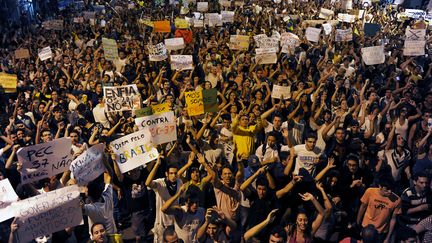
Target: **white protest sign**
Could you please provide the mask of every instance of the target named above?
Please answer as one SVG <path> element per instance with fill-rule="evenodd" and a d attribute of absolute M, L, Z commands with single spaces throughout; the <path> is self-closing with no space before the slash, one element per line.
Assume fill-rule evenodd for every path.
<path fill-rule="evenodd" d="M 404 15 L 410 18 L 418 19 L 420 18 L 424 18 L 424 17 L 426 14 L 426 12 L 422 10 L 418 9 L 405 9 Z"/>
<path fill-rule="evenodd" d="M 204 19 L 197 19 L 193 18 L 193 26 L 197 28 L 203 28 L 204 26 Z"/>
<path fill-rule="evenodd" d="M 171 62 L 171 68 L 175 70 L 192 70 L 193 68 L 193 62 L 192 55 L 172 55 L 170 56 Z"/>
<path fill-rule="evenodd" d="M 49 142 L 21 148 L 17 153 L 18 161 L 22 163 L 21 180 L 22 184 L 26 184 L 35 181 L 53 176 L 68 170 L 72 159 L 71 149 L 72 143 L 70 138 L 61 138 Z"/>
<path fill-rule="evenodd" d="M 76 180 L 78 185 L 86 185 L 95 179 L 105 171 L 106 169 L 103 162 L 104 144 L 100 142 L 100 144 L 95 145 L 90 148 L 82 154 L 75 159 L 70 165 L 70 169 L 73 175 Z"/>
<path fill-rule="evenodd" d="M 164 44 L 165 43 L 159 43 L 155 45 L 148 45 L 149 55 L 149 60 L 152 61 L 161 61 L 165 60 L 168 56 L 167 54 L 167 50 Z"/>
<path fill-rule="evenodd" d="M 353 37 L 352 29 L 344 29 L 346 30 L 341 29 L 337 29 L 336 31 L 335 40 L 337 42 L 352 41 Z"/>
<path fill-rule="evenodd" d="M 231 1 L 229 0 L 219 0 L 219 4 L 223 7 L 230 7 L 231 5 Z"/>
<path fill-rule="evenodd" d="M 300 44 L 300 40 L 298 36 L 292 33 L 286 32 L 281 34 L 281 42 L 280 42 L 282 50 L 281 49 L 282 53 L 289 53 L 289 50 L 291 50 L 291 52 L 294 52 L 295 47 L 299 46 Z"/>
<path fill-rule="evenodd" d="M 116 140 L 110 143 L 110 145 L 116 157 L 116 162 L 118 165 L 121 172 L 124 173 L 129 171 L 135 168 L 145 164 L 157 158 L 159 154 L 157 150 L 151 142 L 151 134 L 148 129 L 144 129 L 128 135 L 127 135 Z"/>
<path fill-rule="evenodd" d="M 277 61 L 277 56 L 276 52 L 277 52 L 276 48 L 257 48 L 256 50 L 255 48 L 256 54 L 256 59 L 259 64 L 275 64 Z"/>
<path fill-rule="evenodd" d="M 170 112 L 166 112 L 149 116 L 141 117 L 135 119 L 135 123 L 140 130 L 144 129 L 148 129 L 151 134 L 151 140 L 153 144 L 158 145 L 169 142 L 177 140 L 176 123 L 176 118 L 173 111 L 168 111 Z"/>
<path fill-rule="evenodd" d="M 325 33 L 325 35 L 327 35 L 331 34 L 332 29 L 332 25 L 329 23 L 325 23 L 322 25 Z"/>
<path fill-rule="evenodd" d="M 185 46 L 184 39 L 181 37 L 177 37 L 179 38 L 173 38 L 165 39 L 164 42 L 167 50 L 179 50 L 184 48 Z"/>
<path fill-rule="evenodd" d="M 380 64 L 384 63 L 385 59 L 384 51 L 384 47 L 382 46 L 372 46 L 374 47 L 370 47 L 362 48 L 361 50 L 363 61 L 364 61 L 366 65 L 373 65 Z"/>
<path fill-rule="evenodd" d="M 289 86 L 287 86 L 273 85 L 273 88 L 271 93 L 271 97 L 273 98 L 280 99 L 283 95 L 283 99 L 287 99 L 291 98 L 291 87 Z"/>
<path fill-rule="evenodd" d="M 96 13 L 93 11 L 84 11 L 83 14 L 84 19 L 95 19 Z"/>
<path fill-rule="evenodd" d="M 266 37 L 261 39 L 257 42 L 257 46 L 260 48 L 276 48 L 276 51 L 278 51 L 279 47 L 279 39 L 275 37 Z"/>
<path fill-rule="evenodd" d="M 11 205 L 14 202 L 18 201 L 18 197 L 10 183 L 9 179 L 5 179 L 0 181 L 0 222 L 2 222 L 11 218 L 15 216 L 14 215 Z"/>
<path fill-rule="evenodd" d="M 234 144 L 232 143 L 225 142 L 221 142 L 224 147 L 224 149 L 225 155 L 229 163 L 232 163 L 234 158 Z"/>
<path fill-rule="evenodd" d="M 49 45 L 48 47 L 46 47 L 40 50 L 38 54 L 40 60 L 43 61 L 47 60 L 48 59 L 53 57 L 53 53 Z"/>
<path fill-rule="evenodd" d="M 141 108 L 141 96 L 135 83 L 131 85 L 115 86 L 112 87 L 106 86 L 103 87 L 105 103 L 105 112 L 115 112 L 132 110 L 136 110 Z"/>
<path fill-rule="evenodd" d="M 326 20 L 330 18 L 331 19 L 333 17 L 334 13 L 334 11 L 324 8 L 321 8 L 319 16 L 319 18 L 323 19 L 327 19 Z"/>
<path fill-rule="evenodd" d="M 197 2 L 197 11 L 202 12 L 207 12 L 208 10 L 208 2 Z"/>
<path fill-rule="evenodd" d="M 342 22 L 353 23 L 355 22 L 356 17 L 357 16 L 348 14 L 340 13 L 339 13 L 337 17 L 338 20 Z"/>
<path fill-rule="evenodd" d="M 426 33 L 426 29 L 412 29 L 408 27 L 407 29 L 406 27 L 405 41 L 420 41 L 425 40 Z"/>
<path fill-rule="evenodd" d="M 312 42 L 318 42 L 320 37 L 321 29 L 319 28 L 307 27 L 305 35 L 306 35 L 306 39 Z"/>
<path fill-rule="evenodd" d="M 234 22 L 234 11 L 221 11 L 222 21 L 224 23 L 230 23 Z"/>
<path fill-rule="evenodd" d="M 424 40 L 420 41 L 405 41 L 404 45 L 403 54 L 405 56 L 421 56 L 425 55 L 425 49 L 426 41 Z"/>
<path fill-rule="evenodd" d="M 116 41 L 114 39 L 102 38 L 103 49 L 104 51 L 104 55 L 107 60 L 115 60 L 119 58 L 118 54 L 118 50 Z"/>
<path fill-rule="evenodd" d="M 205 23 L 209 25 L 211 27 L 218 26 L 222 26 L 223 24 L 222 19 L 222 15 L 221 15 L 217 13 L 206 13 L 205 16 Z"/>
<path fill-rule="evenodd" d="M 261 34 L 253 36 L 253 38 L 257 45 L 258 47 L 260 46 L 258 46 L 262 39 L 268 38 L 266 34 Z"/>
<path fill-rule="evenodd" d="M 16 202 L 12 205 L 15 211 L 16 223 L 19 225 L 15 235 L 17 242 L 28 242 L 38 237 L 51 234 L 69 227 L 80 225 L 83 219 L 82 214 L 82 210 L 80 206 L 80 193 L 77 186 L 73 185 L 45 193 L 20 201 Z"/>

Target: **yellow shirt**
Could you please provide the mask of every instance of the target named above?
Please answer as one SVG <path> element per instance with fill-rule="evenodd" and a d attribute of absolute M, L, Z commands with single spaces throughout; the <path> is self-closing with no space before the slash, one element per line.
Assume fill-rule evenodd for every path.
<path fill-rule="evenodd" d="M 254 146 L 254 142 L 255 134 L 262 128 L 261 119 L 257 118 L 257 124 L 255 125 L 249 126 L 245 128 L 240 126 L 238 126 L 238 121 L 234 120 L 233 121 L 233 140 L 236 146 L 237 150 L 237 156 L 240 155 L 246 155 L 248 156 L 253 153 Z"/>

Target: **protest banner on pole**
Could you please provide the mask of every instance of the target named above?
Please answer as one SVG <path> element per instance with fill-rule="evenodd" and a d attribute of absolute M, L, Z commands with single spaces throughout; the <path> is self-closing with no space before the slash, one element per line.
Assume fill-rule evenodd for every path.
<path fill-rule="evenodd" d="M 190 116 L 195 116 L 200 115 L 204 113 L 204 104 L 203 99 L 202 92 L 200 89 L 199 91 L 195 91 L 185 92 L 186 104 L 189 117 Z"/>
<path fill-rule="evenodd" d="M 178 29 L 188 29 L 189 27 L 189 21 L 185 19 L 176 18 L 175 21 L 175 27 Z"/>
<path fill-rule="evenodd" d="M 282 49 L 281 50 L 282 53 L 289 53 L 289 51 L 290 49 L 293 54 L 296 47 L 300 45 L 300 40 L 298 36 L 292 33 L 286 32 L 281 34 L 281 38 L 280 43 Z"/>
<path fill-rule="evenodd" d="M 177 140 L 176 122 L 176 118 L 173 111 L 170 111 L 162 113 L 138 118 L 135 119 L 135 123 L 139 130 L 145 129 L 149 130 L 152 137 L 150 141 L 155 145 L 158 145 L 166 143 Z"/>
<path fill-rule="evenodd" d="M 159 43 L 155 45 L 150 45 L 150 44 L 147 46 L 149 51 L 149 61 L 162 61 L 166 59 L 167 59 L 168 55 L 167 54 L 167 50 L 164 44 L 165 43 Z"/>
<path fill-rule="evenodd" d="M 271 96 L 272 98 L 281 99 L 282 96 L 284 100 L 287 99 L 291 98 L 291 87 L 289 86 L 287 86 L 273 85 L 273 90 L 272 88 Z"/>
<path fill-rule="evenodd" d="M 336 42 L 340 42 L 351 41 L 353 40 L 353 34 L 352 29 L 336 29 L 335 40 Z"/>
<path fill-rule="evenodd" d="M 28 49 L 26 48 L 21 48 L 16 50 L 15 51 L 15 58 L 18 59 L 25 59 L 30 58 L 30 53 Z"/>
<path fill-rule="evenodd" d="M 385 59 L 384 51 L 384 47 L 382 46 L 373 46 L 371 47 L 362 48 L 361 50 L 362 56 L 362 58 L 366 65 L 373 65 L 380 64 L 384 63 Z"/>
<path fill-rule="evenodd" d="M 165 103 L 154 105 L 151 106 L 152 114 L 158 114 L 170 111 L 170 103 L 166 102 Z"/>
<path fill-rule="evenodd" d="M 141 108 L 141 96 L 135 83 L 131 85 L 115 86 L 116 87 L 103 86 L 104 93 L 105 105 L 105 112 L 116 112 L 132 110 L 136 110 Z"/>
<path fill-rule="evenodd" d="M 26 147 L 19 149 L 17 153 L 18 161 L 22 164 L 21 179 L 22 184 L 25 184 L 59 174 L 69 169 L 72 159 L 71 149 L 72 143 L 70 138 L 61 138 L 49 142 Z"/>
<path fill-rule="evenodd" d="M 70 169 L 78 185 L 82 186 L 87 184 L 95 179 L 100 175 L 106 170 L 105 166 L 103 162 L 104 144 L 100 143 L 91 147 L 73 161 L 70 166 Z"/>
<path fill-rule="evenodd" d="M 276 48 L 258 48 L 254 50 L 256 51 L 256 56 L 257 57 L 255 57 L 259 65 L 260 64 L 275 64 L 277 61 L 277 52 Z"/>
<path fill-rule="evenodd" d="M 17 242 L 28 242 L 38 237 L 51 234 L 52 233 L 63 230 L 66 228 L 80 225 L 83 220 L 82 214 L 82 210 L 80 206 L 80 193 L 77 186 L 73 185 L 45 193 L 13 203 L 14 212 L 18 226 L 15 235 Z"/>
<path fill-rule="evenodd" d="M 11 184 L 10 183 L 9 179 L 5 178 L 7 179 L 0 180 L 0 222 L 2 222 L 11 218 L 14 217 L 14 213 L 11 206 L 12 203 L 18 201 L 18 197 Z"/>
<path fill-rule="evenodd" d="M 319 28 L 308 27 L 305 33 L 306 39 L 312 42 L 318 42 L 320 37 L 321 29 Z"/>
<path fill-rule="evenodd" d="M 104 55 L 107 60 L 109 60 L 113 61 L 119 58 L 118 54 L 118 50 L 116 41 L 114 39 L 102 38 L 103 49 L 104 51 Z"/>
<path fill-rule="evenodd" d="M 197 2 L 197 11 L 202 12 L 207 12 L 208 10 L 208 2 Z"/>
<path fill-rule="evenodd" d="M 234 18 L 235 12 L 233 11 L 221 11 L 222 21 L 224 23 L 230 23 L 234 22 Z"/>
<path fill-rule="evenodd" d="M 38 55 L 40 60 L 43 61 L 48 60 L 46 59 L 52 58 L 53 54 L 51 50 L 50 46 L 44 48 L 40 50 L 39 49 Z"/>
<path fill-rule="evenodd" d="M 192 55 L 172 55 L 170 56 L 171 62 L 171 68 L 175 70 L 192 70 L 193 68 L 193 60 Z"/>
<path fill-rule="evenodd" d="M 129 171 L 142 165 L 144 165 L 157 158 L 159 154 L 157 150 L 154 146 L 151 141 L 151 134 L 149 129 L 143 129 L 136 132 L 122 137 L 110 143 L 110 145 L 115 155 L 117 163 L 121 172 L 125 173 Z"/>
<path fill-rule="evenodd" d="M 331 9 L 322 8 L 320 9 L 319 18 L 327 20 L 332 18 L 334 14 L 334 11 L 330 10 Z"/>
<path fill-rule="evenodd" d="M 165 45 L 167 50 L 179 50 L 184 48 L 185 46 L 184 39 L 182 37 L 179 37 L 175 38 L 169 38 L 164 40 Z"/>
<path fill-rule="evenodd" d="M 43 28 L 49 30 L 63 30 L 63 20 L 57 19 L 53 20 L 48 20 L 43 22 L 42 25 Z"/>
<path fill-rule="evenodd" d="M 153 28 L 154 32 L 159 33 L 169 33 L 171 32 L 171 28 L 170 21 L 166 21 L 168 20 L 164 21 L 154 21 L 153 24 Z"/>
<path fill-rule="evenodd" d="M 249 42 L 250 38 L 249 36 L 241 35 L 231 35 L 230 37 L 230 41 L 229 48 L 232 50 L 248 50 L 249 46 Z"/>
<path fill-rule="evenodd" d="M 407 41 L 407 39 L 404 43 L 403 55 L 406 56 L 421 56 L 425 55 L 425 48 L 426 42 L 425 40 L 419 41 Z"/>
<path fill-rule="evenodd" d="M 17 75 L 13 74 L 9 74 L 2 72 L 0 72 L 0 86 L 4 89 L 5 93 L 14 93 L 16 92 L 17 84 Z"/>
<path fill-rule="evenodd" d="M 215 88 L 211 88 L 213 89 L 206 89 L 202 90 L 203 95 L 204 111 L 207 112 L 217 112 L 218 110 L 217 93 L 217 89 Z"/>

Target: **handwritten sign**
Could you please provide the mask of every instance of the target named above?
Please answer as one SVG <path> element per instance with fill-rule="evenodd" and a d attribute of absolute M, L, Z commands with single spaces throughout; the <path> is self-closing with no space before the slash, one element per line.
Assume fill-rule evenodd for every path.
<path fill-rule="evenodd" d="M 336 30 L 335 41 L 338 42 L 352 41 L 353 37 L 353 34 L 352 29 L 338 29 Z"/>
<path fill-rule="evenodd" d="M 256 51 L 256 57 L 258 64 L 275 64 L 277 61 L 277 56 L 276 52 L 277 52 L 276 48 L 258 48 L 254 50 Z"/>
<path fill-rule="evenodd" d="M 110 145 L 115 155 L 117 163 L 121 172 L 125 173 L 129 171 L 142 165 L 144 165 L 158 157 L 158 152 L 151 142 L 151 135 L 150 130 L 144 129 L 139 131 L 122 137 L 110 143 Z"/>
<path fill-rule="evenodd" d="M 137 86 L 135 84 L 131 85 L 117 86 L 114 87 L 104 86 L 105 110 L 107 112 L 115 112 L 140 109 L 141 99 Z"/>
<path fill-rule="evenodd" d="M 17 242 L 28 242 L 38 237 L 62 230 L 69 227 L 73 227 L 79 225 L 83 219 L 80 204 L 78 186 L 75 185 L 66 187 L 45 193 L 20 201 L 13 203 L 14 212 L 18 226 L 16 233 L 16 238 Z"/>
<path fill-rule="evenodd" d="M 373 65 L 380 64 L 384 63 L 385 59 L 384 51 L 384 47 L 382 46 L 372 46 L 374 47 L 369 47 L 363 48 L 361 49 L 363 61 L 364 61 L 366 65 Z"/>
<path fill-rule="evenodd" d="M 422 10 L 418 9 L 405 9 L 404 15 L 408 17 L 409 18 L 417 19 L 422 18 L 426 15 L 426 12 Z"/>
<path fill-rule="evenodd" d="M 312 42 L 318 42 L 320 37 L 321 29 L 319 28 L 307 27 L 305 35 L 306 35 L 306 39 Z"/>
<path fill-rule="evenodd" d="M 197 19 L 193 18 L 192 21 L 193 19 L 193 26 L 196 28 L 203 28 L 204 26 L 204 19 Z"/>
<path fill-rule="evenodd" d="M 406 27 L 405 37 L 405 41 L 421 41 L 425 40 L 426 33 L 426 29 L 412 29 L 408 27 L 407 29 Z"/>
<path fill-rule="evenodd" d="M 404 43 L 403 55 L 406 56 L 421 56 L 425 55 L 425 48 L 426 42 L 425 40 L 419 41 L 412 41 L 406 40 Z"/>
<path fill-rule="evenodd" d="M 208 2 L 197 2 L 197 11 L 202 12 L 207 12 L 208 10 Z"/>
<path fill-rule="evenodd" d="M 176 38 L 172 38 L 166 39 L 164 40 L 165 44 L 167 50 L 179 50 L 184 48 L 185 46 L 184 39 L 182 37 L 178 37 Z"/>
<path fill-rule="evenodd" d="M 53 54 L 50 47 L 48 47 L 50 46 L 46 47 L 42 49 L 38 52 L 39 59 L 42 61 L 44 61 L 50 58 L 52 58 Z"/>
<path fill-rule="evenodd" d="M 289 86 L 287 86 L 273 85 L 273 90 L 272 88 L 271 96 L 272 98 L 281 99 L 282 96 L 284 98 L 282 99 L 287 99 L 291 98 L 291 87 Z"/>
<path fill-rule="evenodd" d="M 217 89 L 215 88 L 211 88 L 213 89 L 208 89 L 202 90 L 203 95 L 204 111 L 207 112 L 217 112 L 218 110 L 217 93 Z"/>
<path fill-rule="evenodd" d="M 63 30 L 63 20 L 58 19 L 56 20 L 49 20 L 45 21 L 42 23 L 42 27 L 48 30 Z"/>
<path fill-rule="evenodd" d="M 188 29 L 189 27 L 189 21 L 185 19 L 176 18 L 175 21 L 175 27 L 178 29 Z"/>
<path fill-rule="evenodd" d="M 15 58 L 18 59 L 25 59 L 30 58 L 30 54 L 28 49 L 24 48 L 19 48 L 21 49 L 15 50 Z"/>
<path fill-rule="evenodd" d="M 158 114 L 170 111 L 170 104 L 167 102 L 164 103 L 155 105 L 153 105 L 151 106 L 152 114 Z"/>
<path fill-rule="evenodd" d="M 153 114 L 151 107 L 145 107 L 134 111 L 137 118 L 140 117 L 151 115 Z"/>
<path fill-rule="evenodd" d="M 319 18 L 327 20 L 332 18 L 334 14 L 334 11 L 324 8 L 321 8 L 320 11 Z"/>
<path fill-rule="evenodd" d="M 343 13 L 339 13 L 337 17 L 338 20 L 342 22 L 353 23 L 355 22 L 356 16 L 354 15 L 347 14 Z"/>
<path fill-rule="evenodd" d="M 190 116 L 195 116 L 200 115 L 204 113 L 204 105 L 203 100 L 202 91 L 192 91 L 188 92 L 185 92 L 186 102 L 187 109 L 189 117 Z"/>
<path fill-rule="evenodd" d="M 275 37 L 264 37 L 266 38 L 262 38 L 257 41 L 257 46 L 260 48 L 275 48 L 277 52 L 279 48 L 279 39 Z"/>
<path fill-rule="evenodd" d="M 289 53 L 290 50 L 293 54 L 295 47 L 296 47 L 300 45 L 300 40 L 298 36 L 292 33 L 286 32 L 281 34 L 281 39 L 280 44 L 282 49 L 281 52 L 284 53 Z"/>
<path fill-rule="evenodd" d="M 7 93 L 12 93 L 16 92 L 17 82 L 17 75 L 9 74 L 2 72 L 0 72 L 0 86 L 3 87 L 4 91 Z"/>
<path fill-rule="evenodd" d="M 96 15 L 97 14 L 93 11 L 84 11 L 83 14 L 84 19 L 95 19 Z"/>
<path fill-rule="evenodd" d="M 148 45 L 149 55 L 149 60 L 152 61 L 162 61 L 166 59 L 167 59 L 168 55 L 167 54 L 167 49 L 164 43 L 159 43 L 155 45 Z"/>
<path fill-rule="evenodd" d="M 163 113 L 150 115 L 145 117 L 135 118 L 135 122 L 137 126 L 140 130 L 145 129 L 149 130 L 152 137 L 150 141 L 154 144 L 157 145 L 166 143 L 177 140 L 176 125 L 176 118 L 173 111 L 169 111 Z"/>
<path fill-rule="evenodd" d="M 170 56 L 171 62 L 171 68 L 175 70 L 192 70 L 193 68 L 193 62 L 192 55 L 172 55 Z"/>
<path fill-rule="evenodd" d="M 205 23 L 209 25 L 211 27 L 218 26 L 222 26 L 223 24 L 222 19 L 222 15 L 221 15 L 217 13 L 206 13 L 205 16 Z"/>
<path fill-rule="evenodd" d="M 93 146 L 75 159 L 70 165 L 70 169 L 76 180 L 78 185 L 82 186 L 87 184 L 95 179 L 105 171 L 106 169 L 103 162 L 104 145 L 105 144 L 101 143 Z"/>
<path fill-rule="evenodd" d="M 107 60 L 111 60 L 111 61 L 115 60 L 119 58 L 118 54 L 118 50 L 116 41 L 114 39 L 102 38 L 102 42 L 104 51 L 104 55 Z"/>
<path fill-rule="evenodd" d="M 18 197 L 10 183 L 9 179 L 5 179 L 0 181 L 0 222 L 2 222 L 11 218 L 15 216 L 14 215 L 11 205 L 14 202 L 18 201 Z"/>
<path fill-rule="evenodd" d="M 230 38 L 230 42 L 229 46 L 231 50 L 248 50 L 249 46 L 249 42 L 250 38 L 249 36 L 241 35 L 231 35 Z"/>
<path fill-rule="evenodd" d="M 165 33 L 170 33 L 171 31 L 170 21 L 154 21 L 153 24 L 154 32 Z"/>
<path fill-rule="evenodd" d="M 325 23 L 323 24 L 322 24 L 324 31 L 325 35 L 327 35 L 331 34 L 332 29 L 332 25 L 329 23 Z"/>
<path fill-rule="evenodd" d="M 62 173 L 68 169 L 72 161 L 71 147 L 72 143 L 70 138 L 61 138 L 50 142 L 22 148 L 17 153 L 18 161 L 22 163 L 21 182 L 25 184 Z"/>
<path fill-rule="evenodd" d="M 234 22 L 234 18 L 235 12 L 233 11 L 221 11 L 222 21 L 224 23 L 230 23 Z"/>

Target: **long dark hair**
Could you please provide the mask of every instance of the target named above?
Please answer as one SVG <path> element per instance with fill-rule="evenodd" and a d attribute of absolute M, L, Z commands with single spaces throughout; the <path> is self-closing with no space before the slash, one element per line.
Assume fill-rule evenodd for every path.
<path fill-rule="evenodd" d="M 289 227 L 289 231 L 288 233 L 289 237 L 291 237 L 295 236 L 296 231 L 297 227 L 297 218 L 300 214 L 304 214 L 308 219 L 308 223 L 304 232 L 304 236 L 305 240 L 306 238 L 311 240 L 312 238 L 312 230 L 311 226 L 309 222 L 309 218 L 305 210 L 300 208 L 295 219 L 295 222 Z"/>

